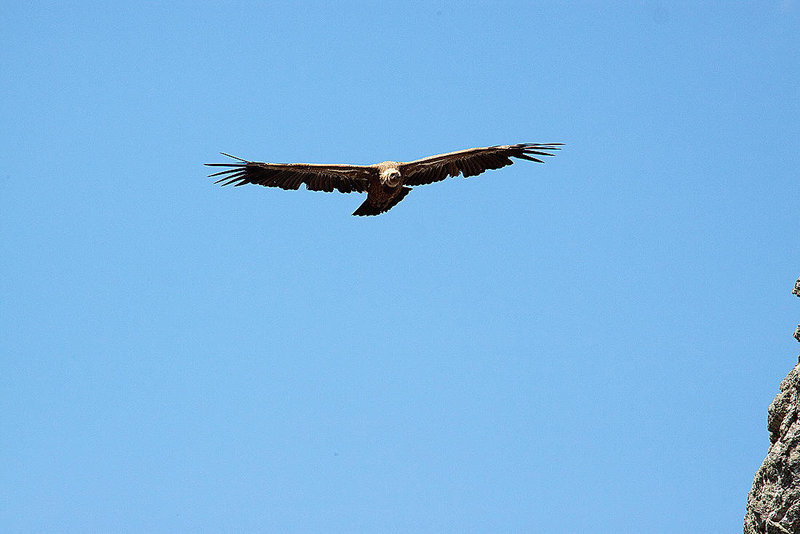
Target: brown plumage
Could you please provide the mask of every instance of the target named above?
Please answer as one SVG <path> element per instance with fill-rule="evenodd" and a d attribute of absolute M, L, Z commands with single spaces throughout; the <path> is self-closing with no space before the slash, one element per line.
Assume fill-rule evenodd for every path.
<path fill-rule="evenodd" d="M 371 165 L 286 164 L 253 162 L 225 154 L 239 162 L 233 163 L 210 163 L 205 165 L 226 168 L 209 176 L 222 176 L 215 183 L 242 185 L 247 183 L 296 190 L 303 184 L 310 190 L 331 192 L 335 190 L 343 193 L 366 192 L 367 198 L 352 215 L 376 215 L 386 212 L 402 200 L 411 190 L 411 186 L 425 185 L 461 174 L 465 177 L 475 176 L 487 170 L 496 169 L 513 164 L 512 157 L 542 163 L 538 156 L 553 156 L 549 152 L 561 149 L 562 143 L 532 144 L 520 144 L 468 149 L 429 157 L 410 162 L 387 161 Z"/>

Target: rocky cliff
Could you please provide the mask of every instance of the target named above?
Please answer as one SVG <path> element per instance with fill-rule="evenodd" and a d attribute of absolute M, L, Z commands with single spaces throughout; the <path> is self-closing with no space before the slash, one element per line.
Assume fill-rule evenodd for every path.
<path fill-rule="evenodd" d="M 800 533 L 800 419 L 800 363 L 798 363 L 780 384 L 780 391 L 769 407 L 767 424 L 770 435 L 770 446 L 766 457 L 755 476 L 753 485 L 748 497 L 744 526 L 744 534 L 767 533 L 771 534 Z M 795 285 L 793 293 L 800 298 L 800 278 Z M 793 335 L 800 342 L 800 324 Z"/>

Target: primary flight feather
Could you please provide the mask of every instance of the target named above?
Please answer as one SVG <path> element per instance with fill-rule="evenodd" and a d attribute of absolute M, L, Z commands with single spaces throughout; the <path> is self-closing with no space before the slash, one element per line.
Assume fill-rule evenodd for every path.
<path fill-rule="evenodd" d="M 554 156 L 550 152 L 561 149 L 562 143 L 522 143 L 520 144 L 474 148 L 432 156 L 410 162 L 387 161 L 371 165 L 338 165 L 294 163 L 288 164 L 253 162 L 223 153 L 238 162 L 224 163 L 206 163 L 207 166 L 222 167 L 226 168 L 209 176 L 221 176 L 215 183 L 242 185 L 247 183 L 296 190 L 304 183 L 309 190 L 331 192 L 335 190 L 343 193 L 366 192 L 367 198 L 352 215 L 376 215 L 386 212 L 398 203 L 410 192 L 412 187 L 428 184 L 461 174 L 465 177 L 475 176 L 487 170 L 498 169 L 514 163 L 511 158 L 519 158 L 544 164 L 540 156 Z"/>

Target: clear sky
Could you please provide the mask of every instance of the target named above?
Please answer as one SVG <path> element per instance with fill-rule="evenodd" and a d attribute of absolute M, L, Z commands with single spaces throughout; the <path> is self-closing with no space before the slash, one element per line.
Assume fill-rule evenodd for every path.
<path fill-rule="evenodd" d="M 478 3 L 422 2 L 391 5 L 324 2 L 273 6 L 262 2 L 3 3 L 0 13 L 0 522 L 2 532 L 371 532 L 726 533 L 740 530 L 753 475 L 767 452 L 766 409 L 799 352 L 792 335 L 800 316 L 800 302 L 789 293 L 800 271 L 798 188 L 800 133 L 800 5 L 796 2 L 651 2 Z M 202 163 L 224 161 L 219 151 L 268 162 L 365 163 L 416 158 L 463 148 L 517 142 L 565 142 L 566 148 L 544 165 L 525 162 L 469 179 L 458 178 L 416 189 L 389 213 L 369 219 L 350 216 L 364 196 L 213 185 Z"/>

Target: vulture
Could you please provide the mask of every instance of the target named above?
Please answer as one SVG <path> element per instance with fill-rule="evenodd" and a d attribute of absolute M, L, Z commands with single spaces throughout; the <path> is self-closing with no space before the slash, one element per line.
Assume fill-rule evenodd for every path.
<path fill-rule="evenodd" d="M 250 161 L 223 153 L 222 154 L 237 161 L 225 163 L 208 163 L 204 165 L 225 168 L 209 176 L 220 177 L 215 183 L 240 185 L 253 184 L 290 190 L 298 190 L 303 183 L 308 190 L 349 193 L 354 192 L 367 193 L 366 199 L 353 214 L 357 216 L 376 215 L 386 212 L 399 203 L 414 187 L 429 184 L 462 174 L 465 178 L 480 174 L 487 170 L 500 168 L 513 164 L 513 157 L 544 164 L 541 156 L 554 156 L 550 152 L 561 149 L 562 143 L 521 143 L 517 144 L 474 148 L 432 156 L 409 162 L 386 161 L 370 165 L 286 163 L 269 163 Z"/>

